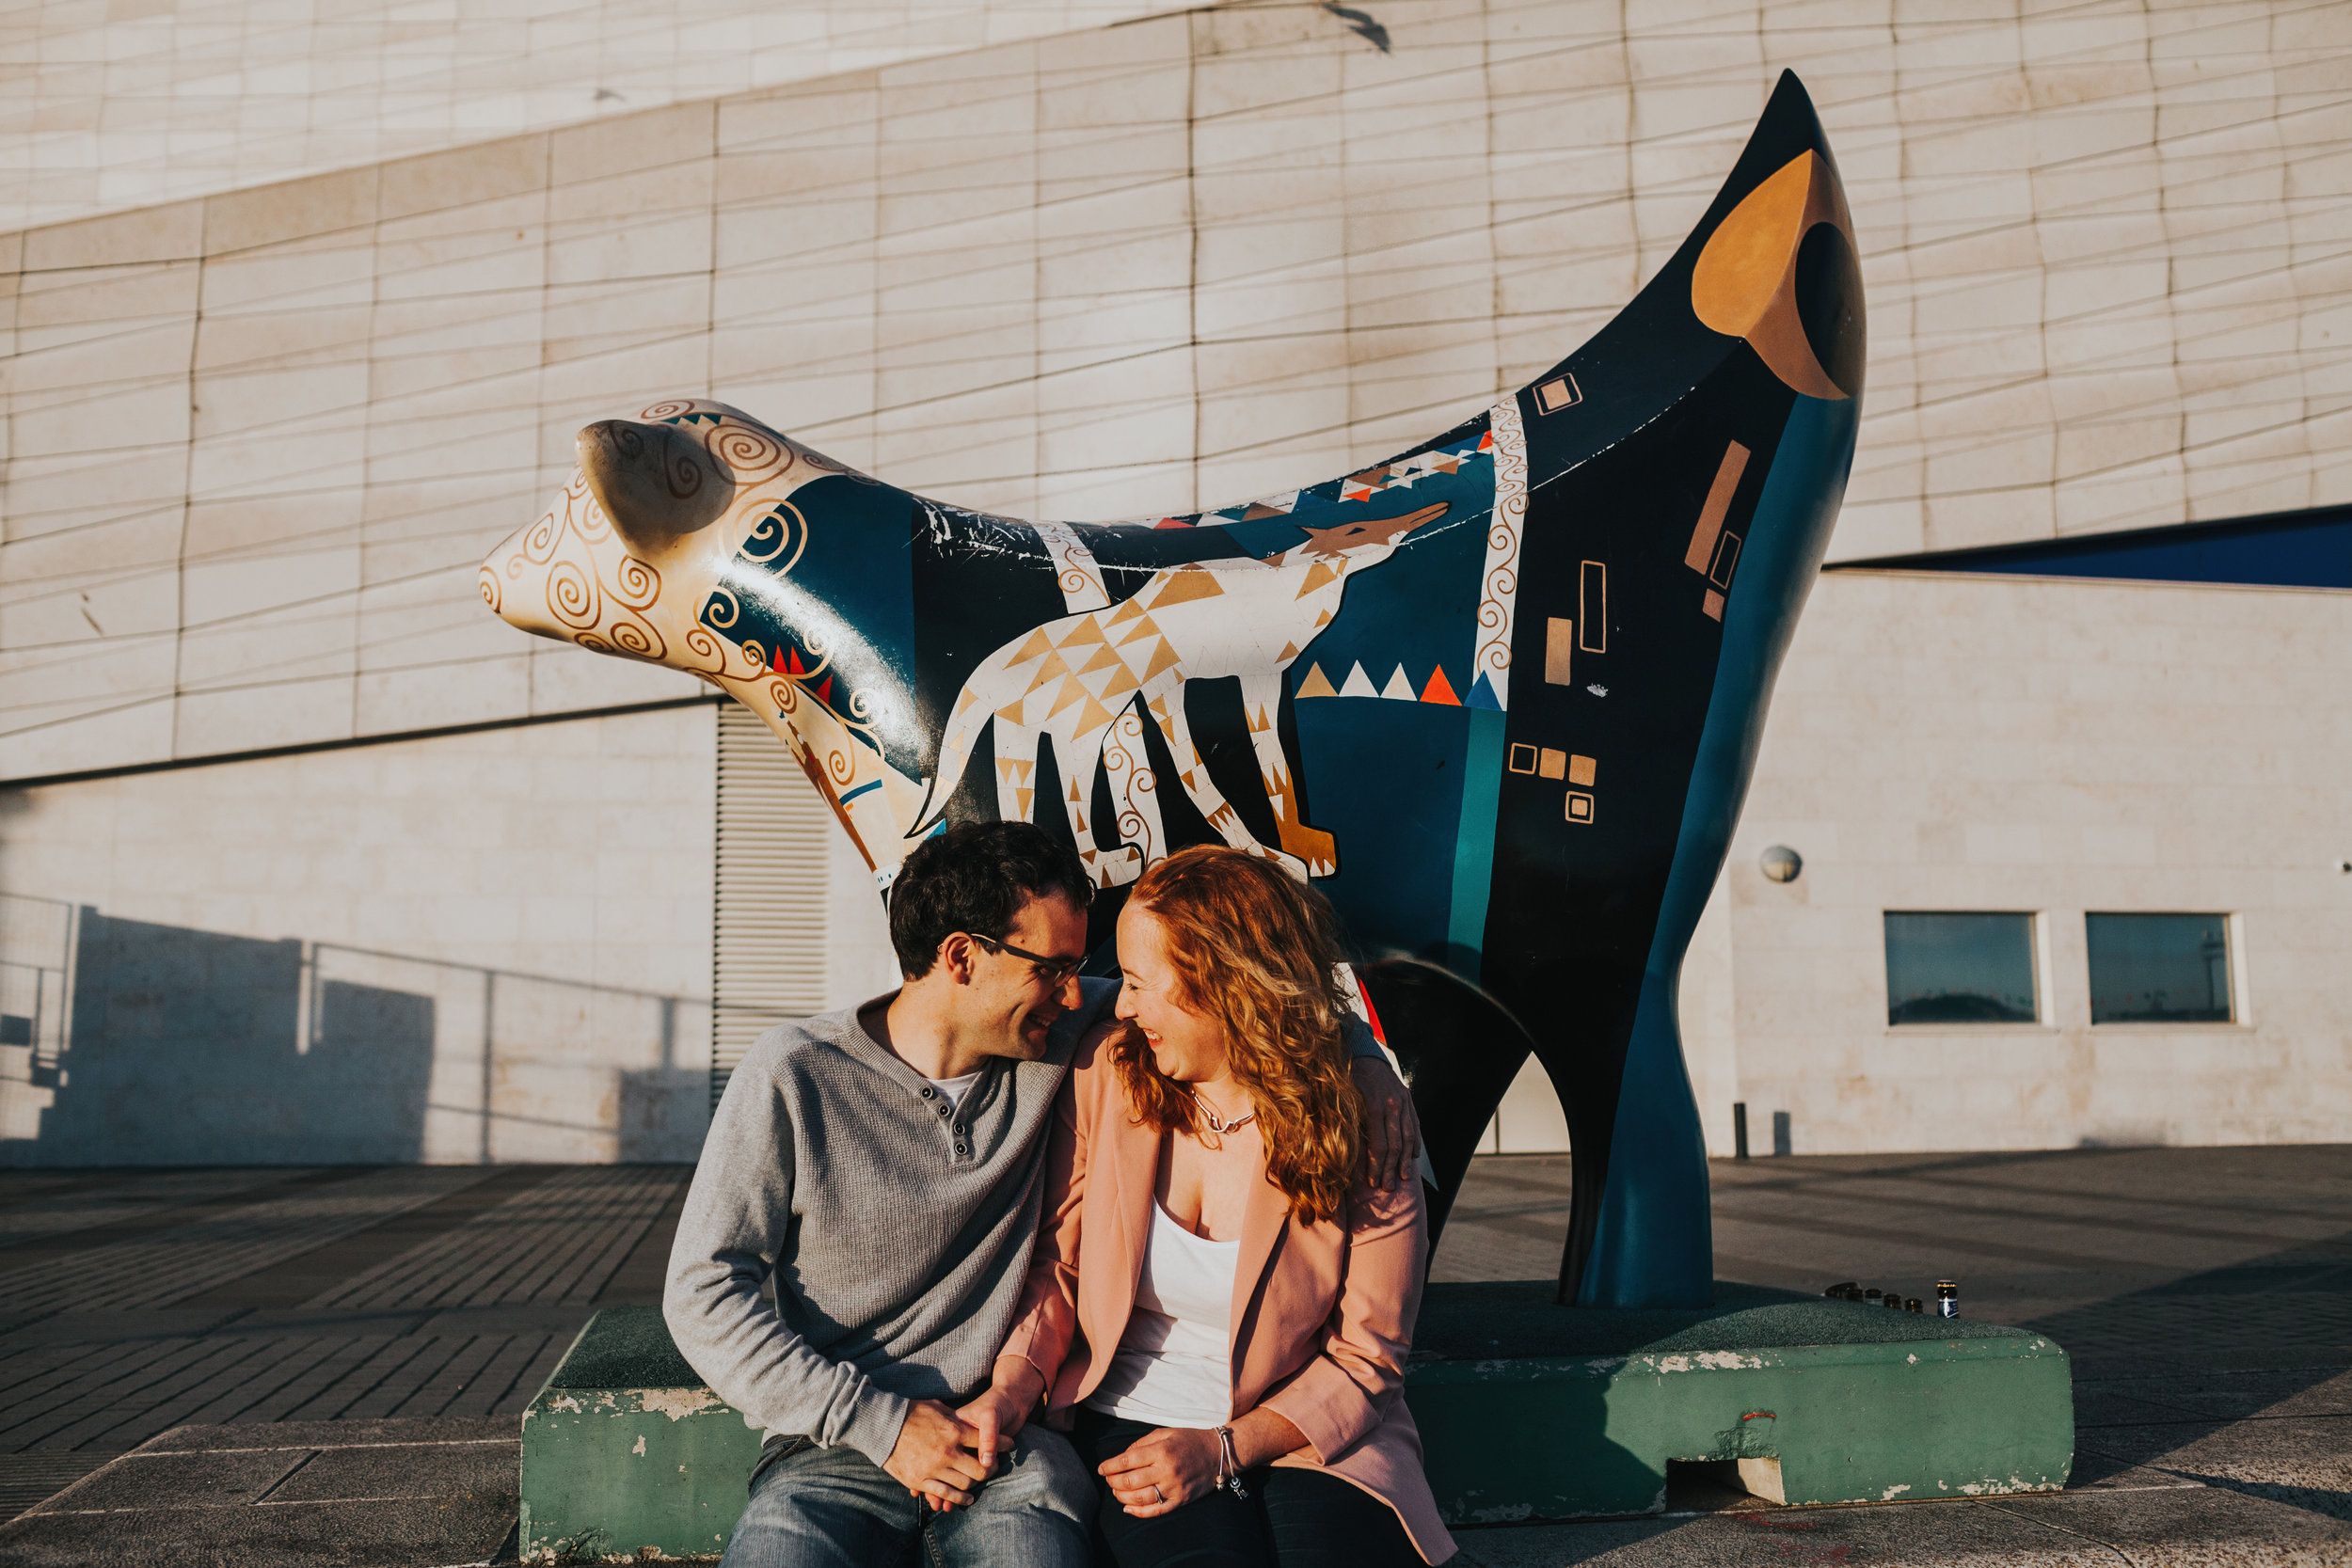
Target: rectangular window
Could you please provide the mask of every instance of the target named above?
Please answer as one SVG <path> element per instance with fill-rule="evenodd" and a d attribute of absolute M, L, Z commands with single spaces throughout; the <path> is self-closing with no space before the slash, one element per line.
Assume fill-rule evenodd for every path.
<path fill-rule="evenodd" d="M 2031 913 L 1888 911 L 1883 915 L 1889 1020 L 1891 1025 L 1998 1023 L 2032 1023 L 2039 1020 Z"/>
<path fill-rule="evenodd" d="M 2226 916 L 2219 913 L 2088 913 L 2087 939 L 2092 1022 L 2211 1023 L 2231 1022 L 2233 1016 Z"/>

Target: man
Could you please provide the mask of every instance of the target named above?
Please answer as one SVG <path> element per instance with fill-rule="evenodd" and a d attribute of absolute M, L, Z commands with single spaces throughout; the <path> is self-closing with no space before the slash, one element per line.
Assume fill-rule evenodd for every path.
<path fill-rule="evenodd" d="M 906 983 L 895 994 L 768 1033 L 739 1066 L 716 1113 L 672 1252 L 663 1312 L 682 1353 L 711 1386 L 768 1433 L 726 1568 L 859 1568 L 890 1562 L 917 1532 L 928 1532 L 938 1562 L 1083 1567 L 1089 1562 L 1092 1481 L 1061 1434 L 1005 1418 L 988 1392 L 994 1355 L 1010 1329 L 1035 1240 L 1050 1109 L 1080 1037 L 1110 1015 L 1116 982 L 1078 979 L 1093 888 L 1075 854 L 1033 824 L 965 824 L 924 843 L 904 863 L 893 888 L 889 925 Z M 1399 1180 L 1414 1159 L 1408 1100 L 1364 1031 L 1356 1073 L 1371 1112 L 1377 1179 Z"/>

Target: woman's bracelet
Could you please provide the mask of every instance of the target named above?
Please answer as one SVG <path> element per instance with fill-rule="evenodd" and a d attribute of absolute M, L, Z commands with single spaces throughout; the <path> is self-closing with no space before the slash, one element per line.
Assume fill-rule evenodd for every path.
<path fill-rule="evenodd" d="M 1231 1491 L 1236 1499 L 1246 1500 L 1248 1495 L 1240 1480 L 1240 1468 L 1232 1428 L 1229 1425 L 1220 1425 L 1215 1429 L 1219 1449 L 1219 1472 L 1216 1484 Z"/>

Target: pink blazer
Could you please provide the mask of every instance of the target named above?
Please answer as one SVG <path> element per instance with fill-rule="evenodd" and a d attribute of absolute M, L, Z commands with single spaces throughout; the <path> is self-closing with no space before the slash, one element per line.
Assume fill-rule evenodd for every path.
<path fill-rule="evenodd" d="M 1440 1562 L 1455 1551 L 1424 1477 L 1419 1435 L 1401 1394 L 1404 1365 L 1421 1297 L 1427 1226 L 1418 1180 L 1393 1194 L 1375 1193 L 1360 1181 L 1350 1196 L 1346 1225 L 1300 1222 L 1273 1185 L 1259 1181 L 1245 1215 L 1234 1285 L 1232 1358 L 1234 1412 L 1267 1407 L 1289 1418 L 1307 1438 L 1307 1447 L 1274 1463 L 1325 1470 L 1363 1489 L 1391 1506 L 1424 1561 Z M 1150 1233 L 1161 1137 L 1135 1121 L 1120 1076 L 1100 1037 L 1082 1046 L 1059 1100 L 1048 1156 L 1042 1230 L 1014 1329 L 1001 1354 L 1028 1359 L 1047 1382 L 1048 1421 L 1060 1427 L 1104 1377 L 1130 1315 Z"/>

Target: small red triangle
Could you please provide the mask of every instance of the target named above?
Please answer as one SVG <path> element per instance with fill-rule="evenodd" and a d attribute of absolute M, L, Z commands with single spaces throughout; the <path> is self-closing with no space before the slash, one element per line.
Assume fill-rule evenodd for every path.
<path fill-rule="evenodd" d="M 1435 671 L 1421 695 L 1421 702 L 1451 705 L 1461 705 L 1459 699 L 1449 684 L 1440 665 Z"/>
<path fill-rule="evenodd" d="M 833 678 L 829 673 L 817 691 L 817 696 L 819 702 L 831 707 L 831 689 L 833 683 Z"/>
<path fill-rule="evenodd" d="M 806 673 L 800 660 L 796 647 L 791 652 L 789 657 L 789 664 L 787 673 L 797 678 L 803 676 Z"/>

